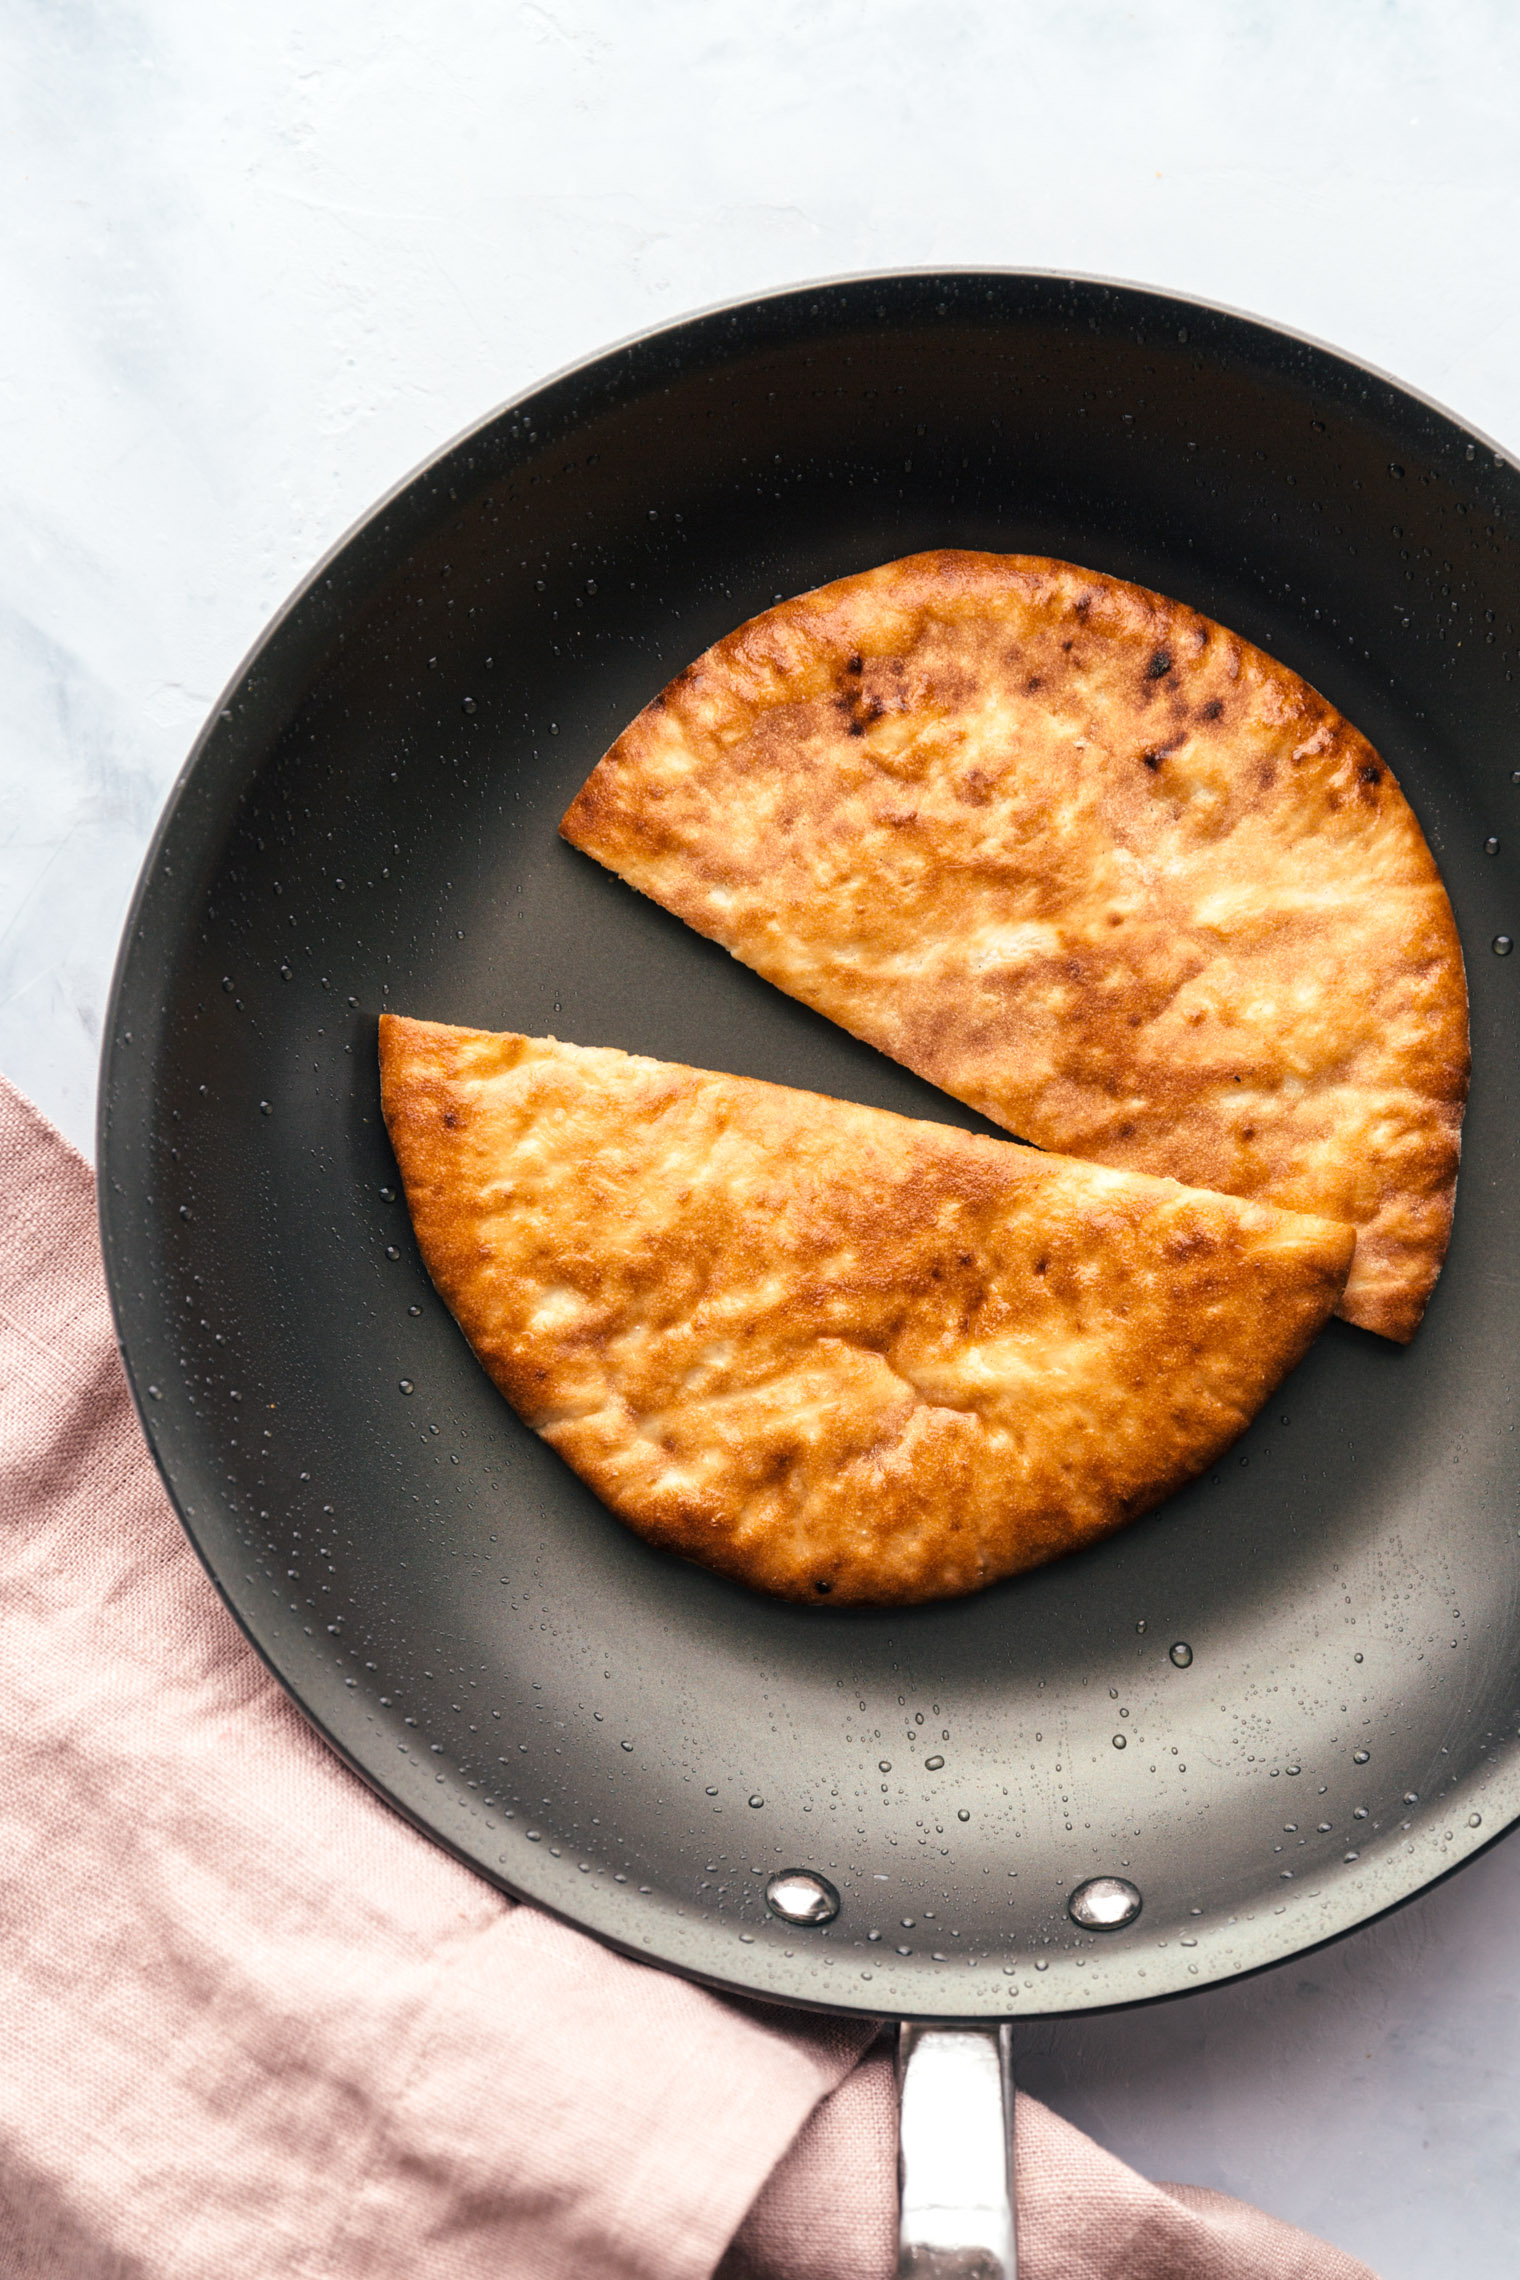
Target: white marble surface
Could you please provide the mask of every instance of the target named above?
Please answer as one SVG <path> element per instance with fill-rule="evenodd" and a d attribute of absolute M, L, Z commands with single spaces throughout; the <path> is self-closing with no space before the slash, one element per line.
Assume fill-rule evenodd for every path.
<path fill-rule="evenodd" d="M 117 929 L 151 824 L 203 713 L 283 593 L 379 490 L 493 402 L 613 338 L 698 304 L 818 274 L 922 263 L 1022 264 L 1126 276 L 1233 303 L 1332 340 L 1441 398 L 1513 450 L 1520 443 L 1520 10 L 1505 0 L 780 0 L 763 9 L 718 0 L 280 0 L 234 9 L 184 0 L 9 0 L 0 13 L 0 910 L 0 1066 L 87 1147 L 99 1029 Z M 1394 1919 L 1267 1978 L 1142 2013 L 1022 2031 L 1024 2079 L 1139 2168 L 1237 2191 L 1361 2253 L 1389 2280 L 1512 2280 L 1520 2249 L 1520 1836 Z"/>

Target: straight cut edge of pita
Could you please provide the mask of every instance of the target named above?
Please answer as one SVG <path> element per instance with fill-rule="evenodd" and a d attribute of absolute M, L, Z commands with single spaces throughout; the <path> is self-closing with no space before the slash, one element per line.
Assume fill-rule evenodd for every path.
<path fill-rule="evenodd" d="M 1185 605 L 1110 576 L 1042 558 L 939 551 L 884 565 L 796 597 L 737 628 L 675 679 L 616 740 L 563 817 L 563 836 L 794 996 L 1038 1147 L 1345 1220 L 1358 1228 L 1358 1251 L 1340 1312 L 1401 1342 L 1416 1330 L 1449 1242 L 1469 1065 L 1466 981 L 1451 905 L 1418 823 L 1385 764 L 1360 733 L 1293 671 Z"/>
<path fill-rule="evenodd" d="M 424 1263 L 478 1359 L 510 1402 L 628 1526 L 649 1541 L 754 1588 L 815 1605 L 908 1603 L 963 1594 L 1106 1536 L 1197 1474 L 1235 1439 L 1323 1325 L 1343 1288 L 1355 1237 L 1347 1227 L 781 1087 L 594 1048 L 384 1016 L 379 1030 L 383 1109 Z"/>

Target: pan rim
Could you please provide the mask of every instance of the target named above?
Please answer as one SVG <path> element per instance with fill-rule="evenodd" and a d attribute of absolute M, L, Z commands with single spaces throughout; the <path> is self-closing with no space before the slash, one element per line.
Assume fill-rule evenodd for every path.
<path fill-rule="evenodd" d="M 147 1443 L 181 1524 L 220 1598 L 263 1663 L 343 1762 L 424 1835 L 499 1888 L 542 1908 L 624 1954 L 733 1995 L 826 2013 L 878 2017 L 880 2004 L 770 1990 L 745 1974 L 742 1950 L 730 1972 L 661 1953 L 596 1920 L 595 1909 L 568 1906 L 547 1877 L 542 1891 L 495 1871 L 411 1805 L 342 1742 L 255 1633 L 180 1501 L 133 1350 L 133 1310 L 125 1263 L 127 1203 L 116 1199 L 110 1172 L 118 1143 L 113 1121 L 127 1084 L 119 1032 L 140 922 L 166 850 L 230 707 L 282 634 L 356 544 L 404 500 L 442 475 L 450 463 L 509 416 L 666 342 L 816 294 L 845 295 L 916 285 L 1031 284 L 1114 295 L 1242 326 L 1262 341 L 1299 347 L 1447 424 L 1464 440 L 1491 453 L 1495 468 L 1513 468 L 1516 460 L 1502 445 L 1437 399 L 1315 336 L 1229 306 L 1133 280 L 1018 266 L 930 266 L 857 272 L 786 284 L 683 312 L 574 359 L 491 408 L 425 456 L 349 524 L 269 618 L 218 696 L 164 801 L 129 904 L 107 1001 L 97 1112 L 98 1210 L 109 1297 L 127 1384 Z M 1520 1770 L 1496 1762 L 1472 1773 L 1452 1806 L 1482 1805 L 1481 1835 L 1454 1822 L 1438 1861 L 1421 1864 L 1414 1883 L 1401 1873 L 1391 1844 L 1340 1884 L 1305 1936 L 1306 1897 L 1283 1912 L 1299 1925 L 1248 1963 L 1229 1969 L 1177 1965 L 1152 1988 L 1115 1997 L 1095 1989 L 1092 2003 L 993 2000 L 1001 1990 L 988 1984 L 985 2003 L 921 2010 L 892 2006 L 893 2014 L 924 2019 L 1055 2016 L 1133 2008 L 1246 1978 L 1338 1940 L 1417 1898 L 1497 1842 L 1520 1815 Z M 248 767 L 224 791 L 224 814 L 253 777 Z M 737 1926 L 713 1930 L 737 1948 Z M 1265 1889 L 1247 1917 L 1271 1905 Z"/>

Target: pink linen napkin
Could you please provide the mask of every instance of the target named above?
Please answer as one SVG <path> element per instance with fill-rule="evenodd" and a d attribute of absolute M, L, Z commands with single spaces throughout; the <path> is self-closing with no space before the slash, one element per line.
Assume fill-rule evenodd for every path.
<path fill-rule="evenodd" d="M 105 1304 L 88 1168 L 0 1079 L 0 2205 L 0 2275 L 17 2280 L 709 2280 L 887 2280 L 894 2267 L 896 2122 L 890 2051 L 871 2029 L 727 2000 L 615 1955 L 531 1907 L 514 1905 L 392 1815 L 315 1737 L 235 1629 L 179 1530 L 131 1415 Z M 1020 2099 L 1019 2189 L 1024 2280 L 1371 2280 L 1364 2266 L 1241 2204 L 1191 2188 L 1151 2186 L 1031 2100 Z"/>

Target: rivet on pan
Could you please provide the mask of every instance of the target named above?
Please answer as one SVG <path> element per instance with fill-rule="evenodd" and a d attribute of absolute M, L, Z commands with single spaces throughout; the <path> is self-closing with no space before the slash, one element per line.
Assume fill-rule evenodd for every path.
<path fill-rule="evenodd" d="M 788 1869 L 773 1876 L 766 1885 L 766 1902 L 772 1913 L 786 1922 L 801 1926 L 821 1925 L 831 1921 L 840 1913 L 840 1897 L 835 1887 L 821 1875 L 807 1869 Z"/>
<path fill-rule="evenodd" d="M 1068 1911 L 1073 1921 L 1084 1929 L 1110 1931 L 1126 1927 L 1136 1919 L 1142 1908 L 1142 1895 L 1128 1879 L 1112 1876 L 1098 1876 L 1087 1881 L 1074 1890 L 1068 1901 Z"/>
<path fill-rule="evenodd" d="M 1503 957 L 1509 956 L 1513 948 L 1513 941 L 1509 935 L 1501 933 L 1493 938 L 1492 947 L 1494 954 Z"/>

